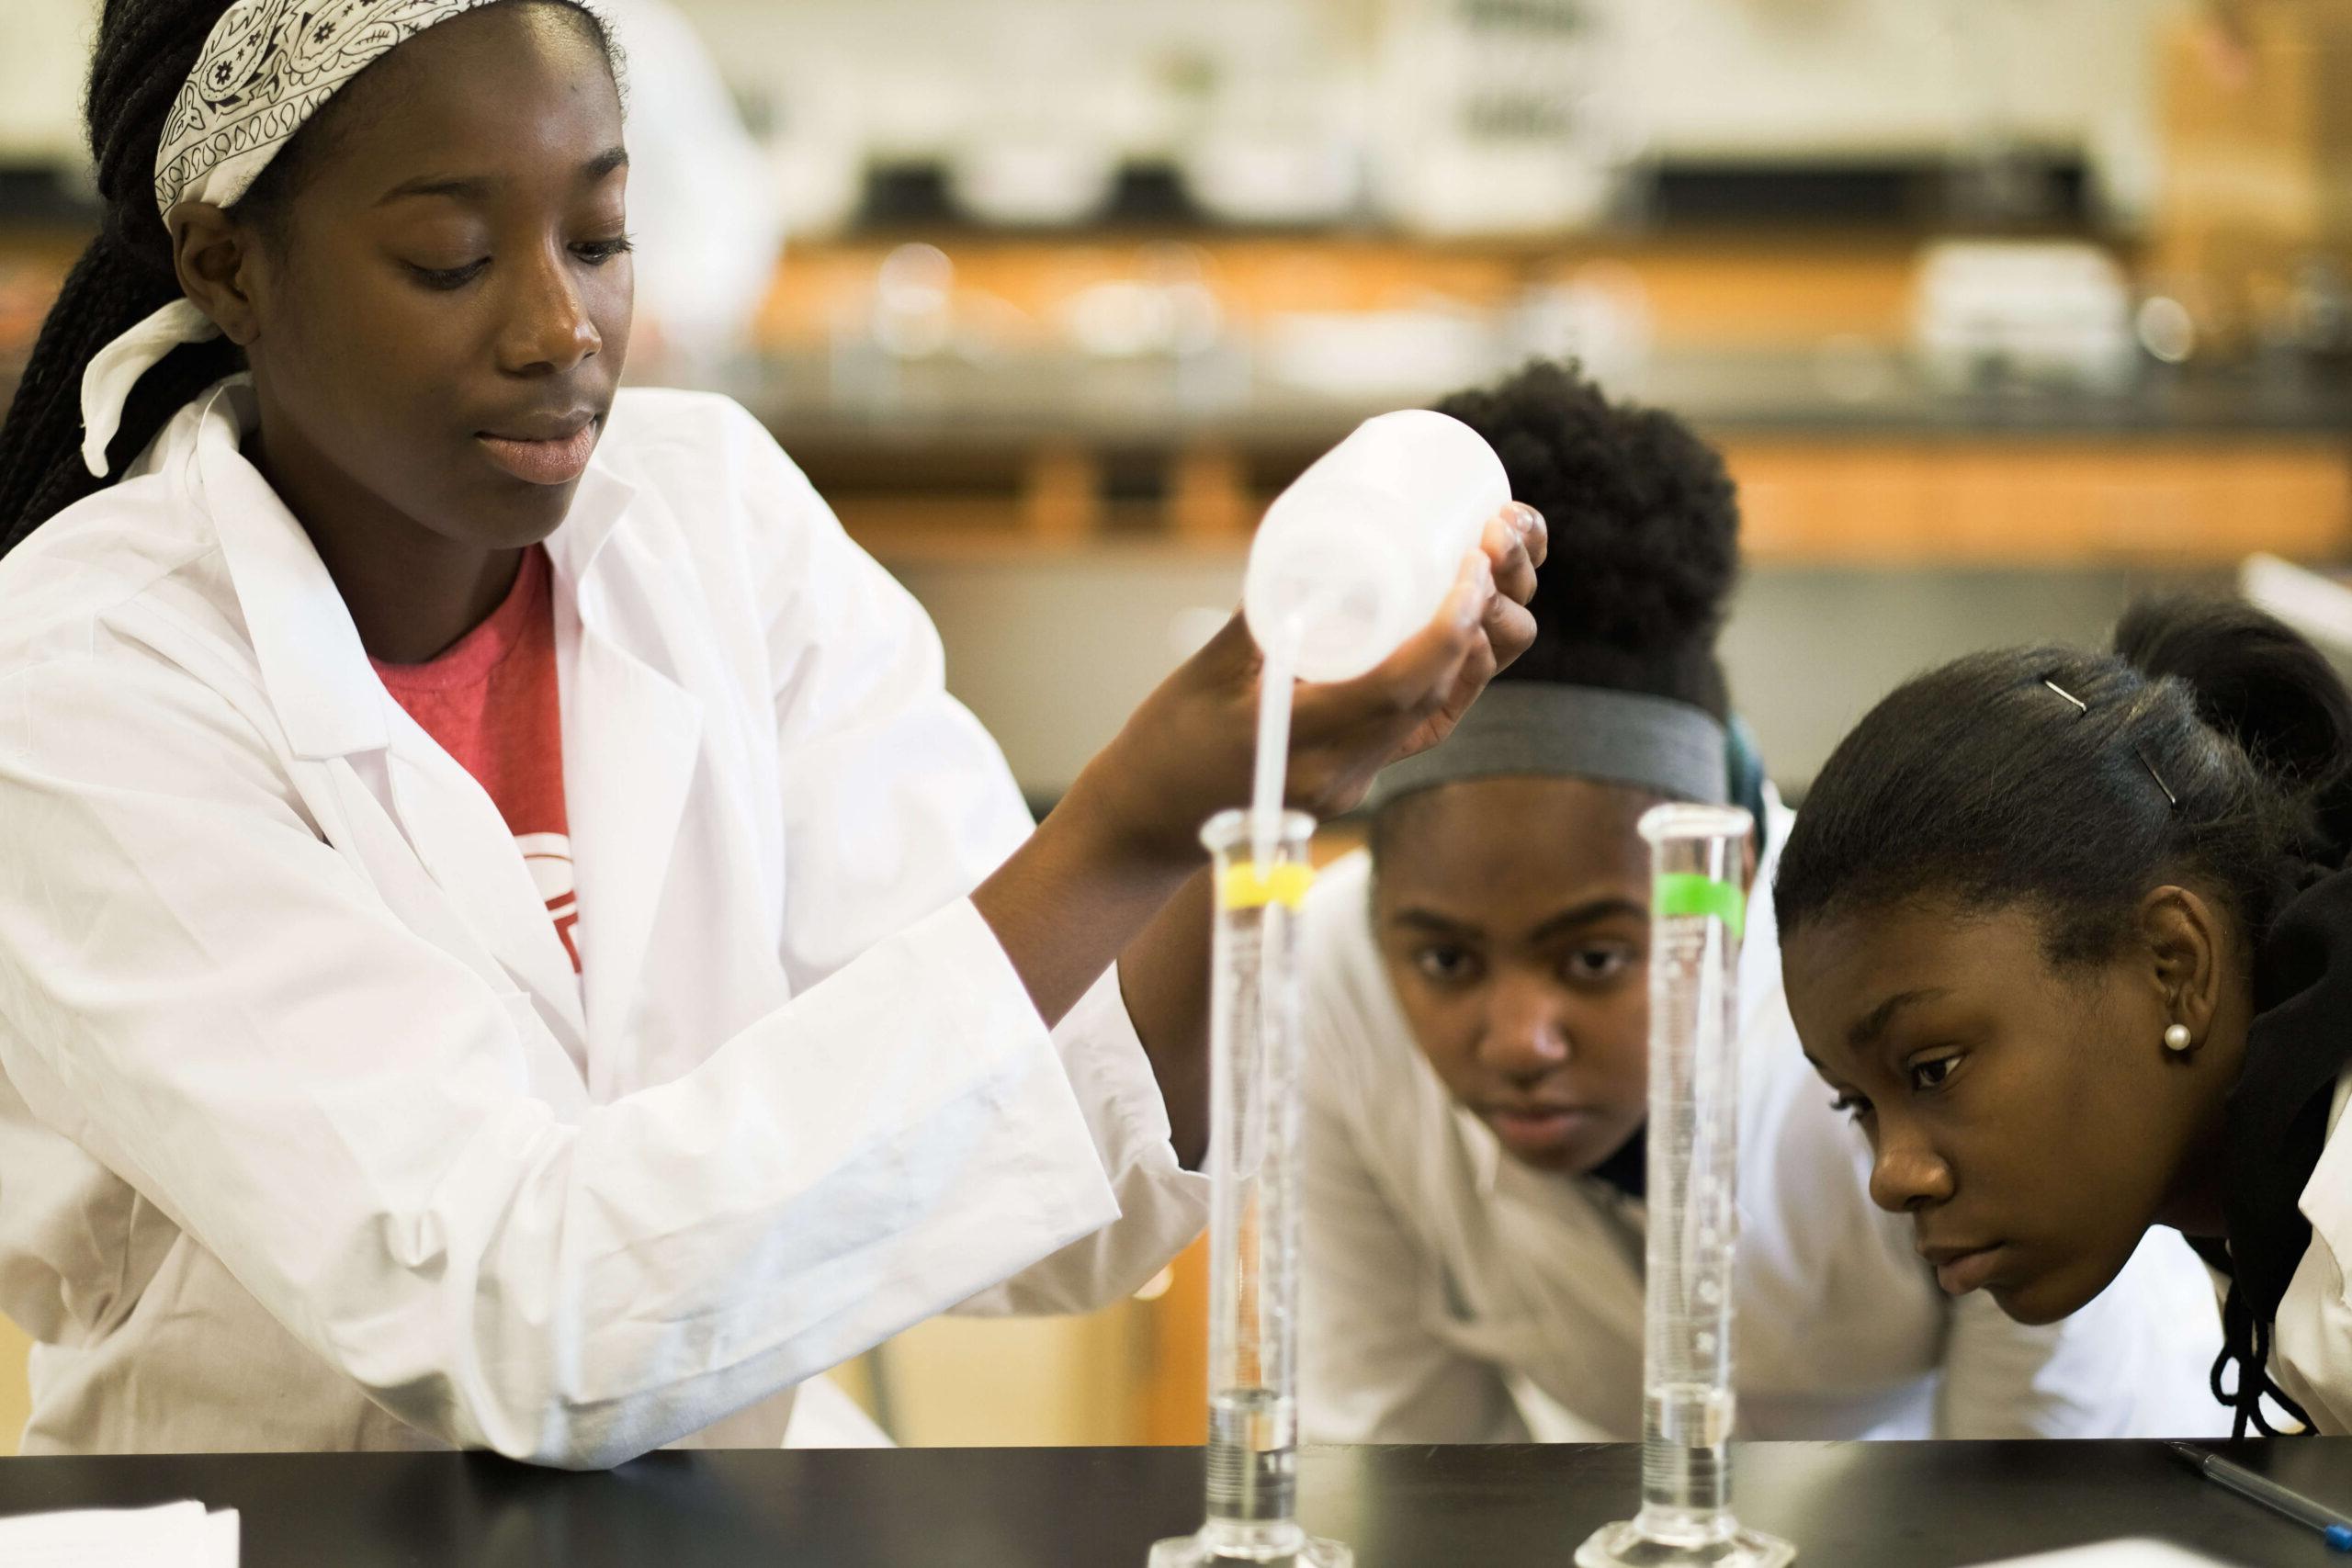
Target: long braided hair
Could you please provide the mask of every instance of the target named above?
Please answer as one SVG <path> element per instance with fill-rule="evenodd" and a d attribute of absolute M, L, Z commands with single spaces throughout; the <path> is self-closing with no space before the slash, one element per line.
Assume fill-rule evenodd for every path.
<path fill-rule="evenodd" d="M 86 98 L 88 131 L 104 211 L 103 228 L 74 267 L 44 323 L 0 432 L 0 554 L 12 547 L 42 521 L 117 478 L 181 405 L 209 384 L 242 367 L 242 352 L 223 339 L 180 347 L 139 382 L 109 452 L 107 479 L 90 475 L 82 459 L 79 393 L 84 372 L 99 348 L 180 294 L 169 235 L 154 204 L 153 168 L 164 121 L 228 0 L 107 0 L 99 24 Z"/>
<path fill-rule="evenodd" d="M 0 556 L 59 511 L 116 481 L 178 410 L 204 389 L 246 367 L 243 351 L 224 338 L 178 347 L 137 382 L 107 454 L 107 476 L 92 476 L 82 458 L 81 382 L 96 353 L 131 326 L 181 296 L 170 235 L 154 203 L 153 169 L 165 119 L 229 0 L 104 0 L 88 84 L 85 116 L 104 214 L 101 231 L 73 268 L 46 320 L 0 430 Z M 267 232 L 278 228 L 288 201 L 334 137 L 338 110 L 348 107 L 348 91 L 325 104 L 266 167 L 236 206 L 237 213 Z M 618 54 L 602 20 L 581 0 L 557 0 L 587 20 L 619 73 Z"/>

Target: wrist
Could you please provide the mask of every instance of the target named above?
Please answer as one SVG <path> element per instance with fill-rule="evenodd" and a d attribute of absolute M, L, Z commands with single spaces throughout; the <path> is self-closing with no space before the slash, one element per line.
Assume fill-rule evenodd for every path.
<path fill-rule="evenodd" d="M 1165 812 L 1153 810 L 1149 790 L 1126 788 L 1100 757 L 1083 770 L 1048 818 L 1070 836 L 1083 855 L 1103 867 L 1143 875 L 1187 875 L 1204 858 L 1197 836 L 1198 824 L 1171 824 Z"/>

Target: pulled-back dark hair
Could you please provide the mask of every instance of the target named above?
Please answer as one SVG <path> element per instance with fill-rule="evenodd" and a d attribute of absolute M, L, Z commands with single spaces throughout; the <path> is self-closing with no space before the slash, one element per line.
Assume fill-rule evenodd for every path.
<path fill-rule="evenodd" d="M 0 555 L 63 508 L 115 481 L 183 405 L 210 384 L 244 367 L 243 353 L 224 338 L 180 346 L 139 380 L 108 451 L 108 476 L 91 476 L 82 460 L 81 381 L 96 353 L 137 322 L 181 296 L 170 237 L 154 200 L 154 166 L 166 117 L 230 0 L 106 0 L 96 34 L 85 107 L 104 217 L 100 234 L 77 261 L 44 323 L 0 430 Z M 347 87 L 308 121 L 235 205 L 239 215 L 269 229 L 333 139 L 338 112 L 350 107 Z M 579 0 L 555 0 L 583 15 L 611 56 L 611 40 L 601 21 Z"/>
<path fill-rule="evenodd" d="M 1499 679 L 1587 685 L 1677 698 L 1728 719 L 1729 694 L 1713 649 L 1738 568 L 1736 491 L 1719 455 L 1673 413 L 1611 400 L 1572 364 L 1535 361 L 1492 387 L 1455 393 L 1435 406 L 1479 431 L 1503 461 L 1514 497 L 1545 513 L 1553 569 L 1541 573 L 1531 609 L 1538 625 L 1536 641 Z"/>
<path fill-rule="evenodd" d="M 2092 962 L 2118 952 L 2143 895 L 2162 884 L 2187 885 L 2220 900 L 2243 929 L 2249 963 L 2290 898 L 2318 874 L 2341 865 L 2352 817 L 2352 695 L 2316 649 L 2279 621 L 2238 602 L 2178 596 L 2138 604 L 2118 624 L 2111 654 L 2048 647 L 1977 654 L 1911 681 L 1885 698 L 1838 748 L 1815 784 L 1783 852 L 1773 892 L 1784 940 L 1824 919 L 1870 913 L 1917 897 L 1951 899 L 1964 908 L 2025 908 L 2041 918 L 2046 955 L 2060 966 Z M 2233 1271 L 2211 1389 L 2236 1415 L 2234 1433 L 2270 1432 L 2266 1399 L 2308 1428 L 2309 1417 L 2267 1373 L 2274 1301 L 2248 1292 L 2235 1213 L 2227 1256 L 2201 1253 Z M 2290 1211 L 2308 1168 L 2284 1190 Z"/>
<path fill-rule="evenodd" d="M 2018 649 L 1971 656 L 1908 682 L 1879 704 L 1836 750 L 1809 793 L 1780 863 L 1773 895 L 1784 936 L 1832 916 L 1883 908 L 1926 894 L 1977 908 L 2025 904 L 2042 916 L 2052 961 L 2079 964 L 2114 952 L 2142 896 L 2165 882 L 2194 886 L 2220 897 L 2256 942 L 2312 861 L 2338 859 L 2347 819 L 2347 760 L 2352 758 L 2352 696 L 2318 650 L 2282 623 L 2240 602 L 2177 596 L 2138 604 L 2117 626 L 2111 654 L 2061 648 Z"/>

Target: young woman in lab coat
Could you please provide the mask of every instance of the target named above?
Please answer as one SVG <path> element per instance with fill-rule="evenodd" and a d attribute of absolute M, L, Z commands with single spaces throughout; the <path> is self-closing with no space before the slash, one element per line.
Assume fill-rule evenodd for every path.
<path fill-rule="evenodd" d="M 933 632 L 746 414 L 711 397 L 616 390 L 631 317 L 621 107 L 600 26 L 561 0 L 108 0 L 88 101 L 107 223 L 48 320 L 0 442 L 0 1307 L 35 1336 L 30 1451 L 482 1447 L 551 1464 L 600 1466 L 670 1441 L 775 1442 L 795 1383 L 950 1305 L 1076 1310 L 1131 1291 L 1199 1228 L 1204 933 L 1196 824 L 1246 792 L 1256 665 L 1231 626 L 1159 689 L 1034 834 L 1000 754 L 944 687 Z M 1434 623 L 1368 678 L 1301 693 L 1291 775 L 1312 808 L 1346 805 L 1388 756 L 1443 733 L 1494 668 L 1525 645 L 1540 519 L 1494 525 Z"/>
<path fill-rule="evenodd" d="M 1569 370 L 1538 364 L 1498 386 L 1441 405 L 1482 431 L 1506 461 L 1516 495 L 1546 510 L 1562 561 L 1537 590 L 1538 640 L 1445 743 L 1387 771 L 1376 785 L 1369 850 L 1328 870 L 1310 897 L 1305 939 L 1309 1049 L 1303 1395 L 1304 1430 L 1325 1440 L 1422 1442 L 1640 1435 L 1650 854 L 1635 823 L 1661 799 L 1736 800 L 1757 815 L 1757 864 L 1768 878 L 1792 823 L 1738 736 L 1713 646 L 1736 567 L 1736 500 L 1719 457 L 1672 415 L 1612 403 Z M 1856 1143 L 1802 1066 L 1781 996 L 1770 904 L 1753 898 L 1740 965 L 1742 1090 L 1736 1370 L 1739 1429 L 1756 1437 L 2120 1435 L 2198 1430 L 2218 1424 L 2202 1384 L 2220 1334 L 2201 1270 L 2184 1247 L 2152 1251 L 2078 1322 L 2055 1329 L 2014 1325 L 1981 1299 L 1946 1299 L 1899 1221 L 1872 1211 Z"/>
<path fill-rule="evenodd" d="M 1918 678 L 1889 695 L 1840 746 L 1823 771 L 1780 865 L 1777 886 L 1789 998 L 1804 1050 L 1868 1138 L 1873 1198 L 1910 1222 L 1947 1290 L 1983 1292 L 2020 1323 L 2058 1323 L 2098 1294 L 2149 1232 L 2190 1237 L 2225 1291 L 2226 1346 L 2211 1385 L 2235 1410 L 2237 1429 L 2352 1432 L 2352 1133 L 2344 1122 L 2352 1090 L 2352 697 L 2321 654 L 2286 626 L 2242 604 L 2187 598 L 2136 606 L 2116 628 L 2111 653 L 2048 647 L 1977 655 Z"/>

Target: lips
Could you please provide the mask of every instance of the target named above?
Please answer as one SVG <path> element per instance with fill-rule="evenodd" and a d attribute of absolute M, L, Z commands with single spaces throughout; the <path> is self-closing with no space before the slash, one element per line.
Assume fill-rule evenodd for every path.
<path fill-rule="evenodd" d="M 499 432 L 478 432 L 475 438 L 491 460 L 515 479 L 533 485 L 552 486 L 572 482 L 582 475 L 595 446 L 602 421 L 590 413 L 518 421 Z"/>
<path fill-rule="evenodd" d="M 1488 1107 L 1483 1117 L 1503 1143 L 1520 1152 L 1540 1152 L 1557 1147 L 1590 1119 L 1591 1111 L 1578 1106 Z"/>
<path fill-rule="evenodd" d="M 2006 1243 L 1972 1247 L 1920 1247 L 1917 1251 L 1934 1268 L 1939 1286 L 1950 1295 L 1958 1296 L 1977 1290 L 1988 1282 L 1999 1266 Z"/>

